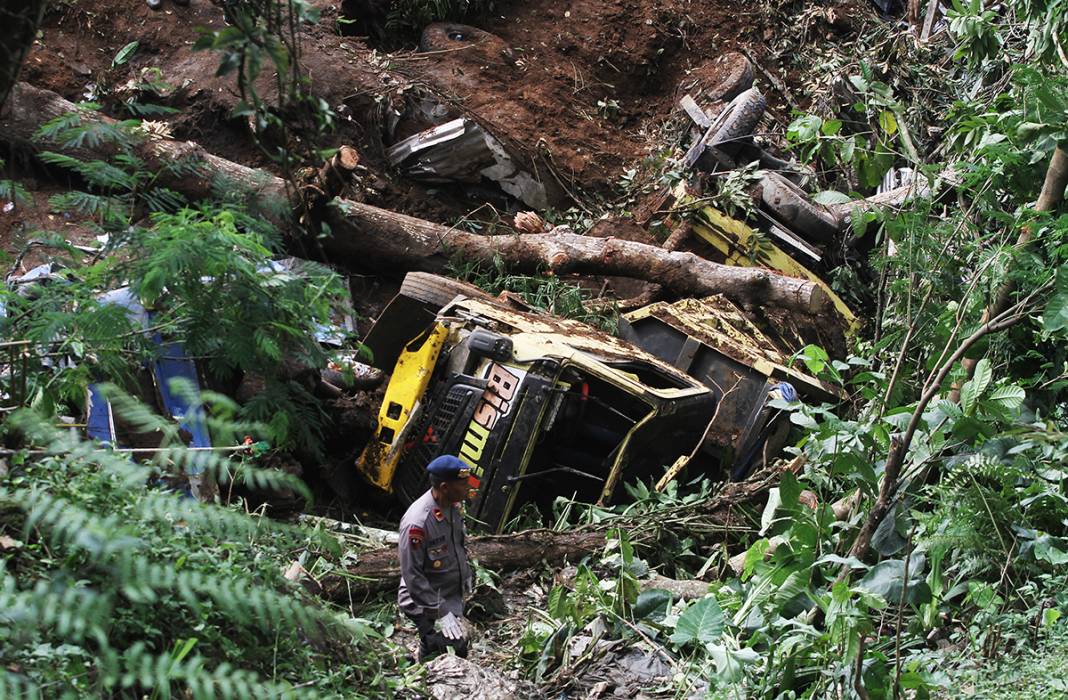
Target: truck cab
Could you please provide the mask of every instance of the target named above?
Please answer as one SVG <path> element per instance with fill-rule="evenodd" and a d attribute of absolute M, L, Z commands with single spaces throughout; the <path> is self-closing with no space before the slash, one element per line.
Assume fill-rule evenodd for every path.
<path fill-rule="evenodd" d="M 371 485 L 397 496 L 403 505 L 416 500 L 428 487 L 424 466 L 439 454 L 454 454 L 470 466 L 472 492 L 467 511 L 490 530 L 499 532 L 524 504 L 532 502 L 545 512 L 557 495 L 605 504 L 613 501 L 620 481 L 659 477 L 672 463 L 696 451 L 717 404 L 712 391 L 702 383 L 631 344 L 575 321 L 524 311 L 495 300 L 458 295 L 432 316 L 402 294 L 386 308 L 367 340 L 379 366 L 392 363 L 392 375 L 384 397 L 375 434 L 357 461 L 357 470 Z"/>

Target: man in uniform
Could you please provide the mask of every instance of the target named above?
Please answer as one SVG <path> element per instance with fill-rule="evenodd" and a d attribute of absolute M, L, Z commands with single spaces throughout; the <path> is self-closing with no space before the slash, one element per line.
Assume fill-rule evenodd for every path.
<path fill-rule="evenodd" d="M 462 503 L 468 495 L 469 467 L 455 456 L 441 455 L 426 465 L 432 487 L 410 506 L 400 522 L 398 547 L 401 571 L 398 600 L 401 610 L 416 623 L 421 642 L 419 656 L 420 661 L 445 651 L 450 645 L 458 656 L 465 657 L 467 652 L 467 633 L 463 618 L 463 598 L 472 588 L 472 574 L 465 547 L 465 534 L 462 516 Z"/>

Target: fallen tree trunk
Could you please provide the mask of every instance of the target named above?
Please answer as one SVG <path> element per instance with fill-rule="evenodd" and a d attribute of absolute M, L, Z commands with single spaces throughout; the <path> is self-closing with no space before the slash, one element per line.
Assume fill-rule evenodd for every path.
<path fill-rule="evenodd" d="M 335 198 L 327 208 L 326 220 L 334 234 L 323 245 L 341 261 L 371 256 L 380 264 L 433 272 L 443 272 L 454 257 L 490 264 L 499 259 L 515 270 L 533 273 L 548 271 L 555 274 L 571 273 L 622 276 L 654 282 L 678 296 L 699 296 L 722 294 L 742 306 L 771 305 L 815 315 L 829 309 L 829 298 L 818 286 L 806 280 L 782 276 L 769 270 L 729 266 L 714 263 L 691 253 L 666 251 L 658 247 L 626 240 L 578 235 L 563 226 L 542 234 L 485 236 L 451 228 L 355 202 Z"/>
<path fill-rule="evenodd" d="M 506 535 L 497 535 L 469 538 L 467 547 L 470 557 L 477 560 L 482 566 L 495 571 L 505 571 L 532 566 L 540 562 L 558 564 L 566 560 L 577 560 L 604 547 L 607 533 L 603 530 L 581 530 L 566 532 L 537 529 Z M 401 575 L 396 548 L 390 547 L 370 551 L 362 554 L 357 564 L 349 568 L 346 575 L 329 575 L 320 580 L 322 595 L 331 599 L 345 599 L 349 590 L 365 592 L 380 590 L 396 586 Z"/>
<path fill-rule="evenodd" d="M 488 569 L 500 572 L 528 568 L 543 563 L 552 566 L 580 559 L 605 548 L 611 530 L 621 528 L 628 532 L 632 541 L 640 551 L 654 555 L 665 532 L 671 531 L 678 538 L 691 537 L 699 541 L 722 541 L 733 532 L 748 530 L 750 524 L 740 507 L 762 498 L 779 478 L 782 468 L 793 468 L 792 464 L 760 471 L 747 481 L 727 484 L 706 502 L 628 517 L 621 517 L 590 526 L 561 532 L 545 529 L 530 530 L 512 534 L 468 538 L 467 547 L 470 556 Z M 396 547 L 385 547 L 361 553 L 358 561 L 342 574 L 329 574 L 316 582 L 315 589 L 318 594 L 333 600 L 347 600 L 352 594 L 373 592 L 397 586 L 400 574 Z"/>
<path fill-rule="evenodd" d="M 334 199 L 321 213 L 333 233 L 320 241 L 329 261 L 351 268 L 390 266 L 400 270 L 443 271 L 454 257 L 489 263 L 499 259 L 517 270 L 623 276 L 655 282 L 674 294 L 691 296 L 721 294 L 742 305 L 771 305 L 810 314 L 820 313 L 830 308 L 828 296 L 813 283 L 757 268 L 742 268 L 716 264 L 690 253 L 674 252 L 632 241 L 582 236 L 562 228 L 543 234 L 487 236 L 466 232 L 350 200 Z M 192 200 L 205 199 L 220 190 L 242 193 L 251 210 L 287 231 L 297 228 L 283 179 L 215 156 L 192 143 L 148 138 L 135 149 L 150 169 L 177 162 L 200 163 L 195 172 L 164 172 L 157 181 Z M 9 107 L 0 118 L 0 139 L 18 145 L 56 150 L 78 158 L 108 159 L 115 152 L 112 146 L 65 148 L 60 144 L 35 142 L 32 137 L 43 122 L 75 110 L 75 105 L 53 93 L 20 83 L 12 93 Z M 89 112 L 86 118 L 107 119 Z"/>

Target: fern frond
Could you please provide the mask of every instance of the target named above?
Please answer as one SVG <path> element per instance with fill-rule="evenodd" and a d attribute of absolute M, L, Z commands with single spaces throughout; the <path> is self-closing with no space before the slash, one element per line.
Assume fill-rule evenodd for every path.
<path fill-rule="evenodd" d="M 28 537 L 35 528 L 47 534 L 47 539 L 51 545 L 81 552 L 96 561 L 103 561 L 117 554 L 142 549 L 144 545 L 143 541 L 129 534 L 124 534 L 121 522 L 117 516 L 98 516 L 37 488 L 16 491 L 13 495 L 14 499 L 27 514 L 24 530 Z"/>
<path fill-rule="evenodd" d="M 26 205 L 32 202 L 32 198 L 24 186 L 14 180 L 6 179 L 0 181 L 0 200 L 5 200 L 13 203 L 17 205 Z"/>
<path fill-rule="evenodd" d="M 17 698 L 21 700 L 38 700 L 44 697 L 39 686 L 24 676 L 0 665 L 0 698 Z"/>
<path fill-rule="evenodd" d="M 47 581 L 37 581 L 31 590 L 18 591 L 14 576 L 5 572 L 0 584 L 0 624 L 8 633 L 33 632 L 51 630 L 62 639 L 74 642 L 90 637 L 100 639 L 103 635 L 101 622 L 110 618 L 111 606 L 108 598 L 86 589 Z"/>
<path fill-rule="evenodd" d="M 314 498 L 304 481 L 297 476 L 276 470 L 266 469 L 243 463 L 240 459 L 222 453 L 205 450 L 192 450 L 182 447 L 173 447 L 154 454 L 155 462 L 165 471 L 176 471 L 187 474 L 203 473 L 209 475 L 222 485 L 231 483 L 259 491 L 272 492 L 292 491 L 310 503 Z"/>
<path fill-rule="evenodd" d="M 130 217 L 132 209 L 130 200 L 128 195 L 98 195 L 77 191 L 70 191 L 65 193 L 54 195 L 49 199 L 50 206 L 57 210 L 74 212 L 93 217 L 99 217 L 103 225 L 108 226 L 123 225 Z"/>
<path fill-rule="evenodd" d="M 125 108 L 134 116 L 139 117 L 166 115 L 170 115 L 180 113 L 179 109 L 163 105 L 151 103 L 141 103 L 133 100 L 129 100 L 124 103 Z"/>
<path fill-rule="evenodd" d="M 101 160 L 84 161 L 62 154 L 46 151 L 39 154 L 40 158 L 49 164 L 57 166 L 78 174 L 91 184 L 107 190 L 122 190 L 126 191 L 134 189 L 137 183 L 136 176 L 121 168 Z"/>
<path fill-rule="evenodd" d="M 72 130 L 81 127 L 83 118 L 89 117 L 101 107 L 98 103 L 84 102 L 76 106 L 76 110 L 64 114 L 50 120 L 43 124 L 34 135 L 34 139 L 40 142 L 47 141 L 62 141 L 62 135 Z"/>
<path fill-rule="evenodd" d="M 64 150 L 85 148 L 94 149 L 107 144 L 113 144 L 124 148 L 128 148 L 140 142 L 144 138 L 136 133 L 137 120 L 127 120 L 115 123 L 92 120 L 83 123 L 64 132 L 59 135 Z"/>
<path fill-rule="evenodd" d="M 160 697 L 170 697 L 172 691 L 186 689 L 194 699 L 213 700 L 217 698 L 231 698 L 238 700 L 264 698 L 290 698 L 321 697 L 313 689 L 298 689 L 288 684 L 266 681 L 253 672 L 233 667 L 227 663 L 220 664 L 215 669 L 210 668 L 204 657 L 194 654 L 182 659 L 176 659 L 168 654 L 154 654 L 142 644 L 136 644 L 123 652 L 121 660 L 122 668 L 120 684 L 124 687 L 136 687 L 142 691 L 154 690 Z M 186 694 L 179 692 L 179 697 Z"/>
<path fill-rule="evenodd" d="M 210 504 L 201 504 L 173 493 L 147 492 L 139 501 L 132 514 L 140 520 L 171 524 L 178 523 L 201 534 L 210 534 L 221 540 L 242 537 L 251 541 L 257 538 L 272 537 L 277 541 L 281 539 L 290 540 L 295 544 L 312 539 L 316 545 L 332 549 L 338 547 L 335 539 L 326 532 L 305 529 L 288 524 Z"/>
<path fill-rule="evenodd" d="M 200 571 L 177 570 L 173 565 L 156 563 L 141 557 L 127 557 L 116 564 L 124 595 L 132 601 L 139 603 L 151 603 L 163 597 L 176 595 L 193 610 L 201 610 L 206 598 L 214 602 L 214 611 L 225 615 L 235 625 L 249 625 L 264 630 L 290 627 L 319 638 L 325 634 L 335 637 L 354 632 L 345 620 L 313 607 L 294 596 L 276 591 L 239 577 L 222 577 Z"/>
<path fill-rule="evenodd" d="M 151 210 L 164 212 L 175 211 L 186 205 L 187 201 L 185 197 L 176 191 L 166 188 L 157 187 L 148 190 L 142 193 L 142 197 L 147 205 Z"/>
<path fill-rule="evenodd" d="M 164 165 L 161 172 L 180 177 L 204 176 L 209 170 L 206 161 L 194 153 L 175 160 L 170 161 Z"/>

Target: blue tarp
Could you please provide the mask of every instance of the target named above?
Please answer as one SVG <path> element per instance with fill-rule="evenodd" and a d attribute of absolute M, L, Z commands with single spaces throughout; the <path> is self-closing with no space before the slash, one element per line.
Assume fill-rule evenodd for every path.
<path fill-rule="evenodd" d="M 89 384 L 87 399 L 87 424 L 86 431 L 89 438 L 110 446 L 117 447 L 111 403 L 101 394 L 98 383 Z"/>
<path fill-rule="evenodd" d="M 165 409 L 169 415 L 179 421 L 180 425 L 192 435 L 190 447 L 211 447 L 210 437 L 206 427 L 202 408 L 191 406 L 189 399 L 198 397 L 200 389 L 195 362 L 186 355 L 183 344 L 175 341 L 165 342 L 159 332 L 153 332 L 149 338 L 159 349 L 159 358 L 152 363 L 151 369 Z M 146 311 L 129 289 L 124 287 L 107 293 L 99 298 L 103 303 L 116 304 L 126 308 L 130 318 L 147 330 L 151 326 L 152 314 Z M 202 471 L 194 463 L 189 466 L 189 473 L 194 476 Z M 178 387 L 183 383 L 191 390 L 185 393 Z"/>

